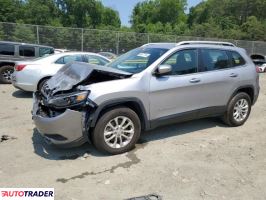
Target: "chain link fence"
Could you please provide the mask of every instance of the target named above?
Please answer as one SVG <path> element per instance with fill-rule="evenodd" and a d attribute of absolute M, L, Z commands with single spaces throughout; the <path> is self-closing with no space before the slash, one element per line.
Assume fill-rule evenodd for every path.
<path fill-rule="evenodd" d="M 208 38 L 195 37 L 160 34 L 152 34 L 129 32 L 122 32 L 106 30 L 100 30 L 76 28 L 57 27 L 34 25 L 20 24 L 0 22 L 0 40 L 21 42 L 39 44 L 51 46 L 55 48 L 79 51 L 84 51 L 95 52 L 106 51 L 121 54 L 127 51 L 147 43 L 160 42 L 178 42 L 188 40 L 214 40 L 232 42 L 238 46 L 246 49 L 249 54 L 255 54 L 266 55 L 266 42 L 258 41 L 230 40 L 226 39 Z"/>

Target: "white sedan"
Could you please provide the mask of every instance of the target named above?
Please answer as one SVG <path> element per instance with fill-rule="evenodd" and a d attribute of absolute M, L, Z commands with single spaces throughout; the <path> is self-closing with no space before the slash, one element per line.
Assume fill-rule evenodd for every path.
<path fill-rule="evenodd" d="M 258 66 L 259 70 L 259 72 L 266 72 L 266 63 L 265 63 L 260 66 Z"/>
<path fill-rule="evenodd" d="M 34 91 L 39 90 L 46 81 L 57 72 L 60 68 L 66 64 L 74 61 L 81 62 L 85 62 L 91 64 L 102 65 L 106 65 L 111 61 L 105 57 L 98 54 L 93 53 L 81 52 L 66 52 L 64 53 L 55 54 L 29 61 L 16 62 L 14 72 L 12 75 L 12 82 L 13 86 L 19 89 L 26 91 Z"/>

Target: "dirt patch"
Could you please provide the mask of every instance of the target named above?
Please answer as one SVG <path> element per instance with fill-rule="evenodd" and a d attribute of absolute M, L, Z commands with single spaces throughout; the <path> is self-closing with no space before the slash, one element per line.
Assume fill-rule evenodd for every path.
<path fill-rule="evenodd" d="M 71 177 L 67 179 L 65 178 L 60 178 L 56 180 L 57 182 L 66 183 L 71 180 L 80 179 L 82 179 L 86 177 L 86 176 L 95 175 L 96 175 L 108 172 L 110 173 L 114 173 L 116 169 L 120 168 L 129 168 L 133 165 L 135 165 L 141 162 L 141 160 L 137 157 L 136 152 L 139 149 L 143 149 L 147 144 L 148 143 L 144 143 L 140 144 L 137 144 L 135 149 L 127 153 L 126 152 L 126 157 L 130 160 L 126 162 L 119 163 L 116 165 L 115 165 L 108 169 L 102 171 L 96 172 L 84 172 L 76 176 Z"/>

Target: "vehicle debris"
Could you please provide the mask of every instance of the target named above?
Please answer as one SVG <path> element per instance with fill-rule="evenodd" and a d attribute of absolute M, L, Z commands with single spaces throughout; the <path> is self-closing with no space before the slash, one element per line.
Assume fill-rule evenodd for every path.
<path fill-rule="evenodd" d="M 12 136 L 6 135 L 2 135 L 0 139 L 0 142 L 4 142 L 4 141 L 17 139 L 17 138 Z"/>
<path fill-rule="evenodd" d="M 137 197 L 130 198 L 128 199 L 124 199 L 127 200 L 162 200 L 162 197 L 160 195 L 154 194 L 149 194 L 149 195 Z"/>

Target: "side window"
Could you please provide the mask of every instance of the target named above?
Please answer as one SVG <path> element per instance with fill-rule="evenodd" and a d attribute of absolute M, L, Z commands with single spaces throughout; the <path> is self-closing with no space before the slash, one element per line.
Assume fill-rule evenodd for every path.
<path fill-rule="evenodd" d="M 53 49 L 49 48 L 41 47 L 39 49 L 39 55 L 40 57 L 54 53 Z"/>
<path fill-rule="evenodd" d="M 108 61 L 98 56 L 90 55 L 86 55 L 87 59 L 89 64 L 102 65 L 102 66 L 107 64 L 108 62 Z"/>
<path fill-rule="evenodd" d="M 19 46 L 19 54 L 20 56 L 31 57 L 35 57 L 35 48 L 30 46 Z"/>
<path fill-rule="evenodd" d="M 229 59 L 227 54 L 226 51 L 222 50 L 210 49 L 203 49 L 202 48 L 201 53 L 203 64 L 203 71 L 211 71 L 215 70 L 224 69 L 231 67 Z"/>
<path fill-rule="evenodd" d="M 14 55 L 15 49 L 14 45 L 8 44 L 0 44 L 0 54 L 3 55 Z"/>
<path fill-rule="evenodd" d="M 233 51 L 229 51 L 229 55 L 230 55 L 232 62 L 232 64 L 235 68 L 235 66 L 240 66 L 245 64 L 245 61 L 243 57 L 238 53 Z"/>
<path fill-rule="evenodd" d="M 186 50 L 182 50 L 177 52 L 171 56 L 161 64 L 165 64 L 173 66 L 172 67 L 172 75 L 182 75 L 186 74 L 195 73 L 197 72 L 197 50 L 195 49 L 190 49 Z"/>
<path fill-rule="evenodd" d="M 80 55 L 67 55 L 69 56 L 64 56 L 58 59 L 55 63 L 58 64 L 65 64 L 75 61 L 79 62 L 83 62 L 82 56 Z"/>

